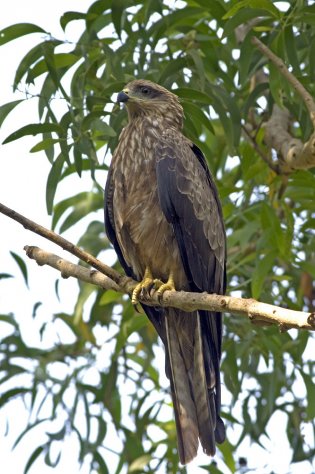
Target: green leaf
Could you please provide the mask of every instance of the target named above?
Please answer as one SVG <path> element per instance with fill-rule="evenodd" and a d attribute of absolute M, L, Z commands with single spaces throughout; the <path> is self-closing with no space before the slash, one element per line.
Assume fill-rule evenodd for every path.
<path fill-rule="evenodd" d="M 24 470 L 24 474 L 27 474 L 29 471 L 31 467 L 39 456 L 44 452 L 44 447 L 42 446 L 38 446 L 33 452 L 28 461 L 26 465 Z"/>
<path fill-rule="evenodd" d="M 30 50 L 24 57 L 20 63 L 16 71 L 14 81 L 13 90 L 15 91 L 18 85 L 25 74 L 28 73 L 32 65 L 43 56 L 43 48 L 46 43 L 46 41 L 37 45 Z M 52 40 L 55 45 L 56 46 L 62 43 L 56 40 Z"/>
<path fill-rule="evenodd" d="M 221 444 L 219 448 L 223 456 L 224 461 L 232 473 L 236 473 L 236 466 L 233 454 L 234 450 L 234 446 L 227 440 L 225 440 L 223 444 Z"/>
<path fill-rule="evenodd" d="M 42 304 L 43 303 L 39 301 L 35 303 L 33 307 L 32 316 L 34 319 L 36 316 L 36 314 L 38 309 Z"/>
<path fill-rule="evenodd" d="M 289 62 L 292 66 L 295 74 L 300 75 L 301 71 L 300 70 L 300 62 L 298 57 L 297 46 L 296 38 L 293 31 L 292 25 L 287 25 L 285 29 L 284 30 L 284 45 L 286 49 L 286 54 L 288 58 Z"/>
<path fill-rule="evenodd" d="M 146 454 L 139 457 L 132 462 L 128 470 L 128 473 L 139 472 L 139 470 L 142 474 L 143 470 L 148 464 L 152 458 L 152 456 L 147 454 Z"/>
<path fill-rule="evenodd" d="M 280 13 L 270 0 L 241 0 L 236 3 L 233 6 L 224 16 L 223 19 L 227 19 L 231 17 L 234 17 L 239 11 L 245 7 L 247 7 L 255 9 L 260 9 L 264 10 L 269 13 L 273 16 L 278 18 L 280 17 Z"/>
<path fill-rule="evenodd" d="M 253 36 L 250 31 L 246 36 L 241 45 L 240 52 L 240 57 L 238 62 L 239 66 L 239 85 L 243 85 L 250 80 L 249 71 L 254 51 L 253 46 L 251 40 Z"/>
<path fill-rule="evenodd" d="M 130 2 L 125 0 L 114 0 L 112 4 L 112 9 L 111 11 L 112 19 L 114 26 L 119 38 L 120 39 L 123 20 L 124 13 L 127 6 L 130 6 Z"/>
<path fill-rule="evenodd" d="M 41 141 L 32 147 L 30 150 L 31 153 L 40 152 L 38 151 L 46 150 L 49 148 L 53 147 L 53 145 L 60 142 L 60 140 L 58 139 L 48 138 Z"/>
<path fill-rule="evenodd" d="M 213 134 L 215 133 L 210 121 L 210 120 L 204 113 L 201 108 L 190 102 L 186 101 L 183 104 L 185 115 L 187 111 L 187 113 L 194 122 L 199 123 L 205 127 L 207 129 Z"/>
<path fill-rule="evenodd" d="M 97 469 L 98 474 L 109 474 L 109 471 L 105 462 L 102 456 L 96 451 L 95 450 L 93 458 L 93 462 L 94 462 L 97 464 L 98 470 Z"/>
<path fill-rule="evenodd" d="M 1 106 L 0 107 L 0 126 L 1 128 L 2 124 L 11 111 L 19 104 L 24 101 L 22 100 L 17 100 L 5 104 Z"/>
<path fill-rule="evenodd" d="M 11 256 L 13 257 L 20 269 L 24 279 L 27 288 L 29 288 L 28 283 L 28 276 L 27 267 L 23 259 L 18 255 L 12 251 L 10 251 Z"/>
<path fill-rule="evenodd" d="M 236 27 L 240 25 L 245 23 L 254 18 L 261 18 L 261 22 L 266 15 L 266 11 L 262 9 L 242 8 L 226 22 L 222 36 L 225 37 L 234 34 Z M 239 5 L 240 1 L 236 4 Z"/>
<path fill-rule="evenodd" d="M 252 298 L 258 299 L 260 296 L 265 280 L 268 275 L 272 274 L 272 268 L 275 264 L 276 257 L 276 253 L 272 252 L 270 254 L 264 255 L 257 259 L 255 269 L 253 275 L 252 274 L 251 286 Z"/>
<path fill-rule="evenodd" d="M 264 82 L 257 85 L 251 92 L 245 101 L 244 106 L 244 111 L 243 113 L 244 117 L 247 117 L 249 112 L 250 108 L 256 106 L 256 100 L 263 95 L 263 91 L 264 92 L 269 88 L 269 84 L 268 82 Z"/>
<path fill-rule="evenodd" d="M 158 79 L 158 83 L 163 84 L 164 84 L 166 80 L 173 76 L 174 74 L 178 74 L 178 71 L 182 70 L 183 68 L 187 67 L 188 63 L 188 62 L 187 58 L 181 58 L 181 57 L 175 59 L 171 61 L 168 61 L 166 66 L 160 74 L 159 78 Z"/>
<path fill-rule="evenodd" d="M 40 27 L 34 24 L 26 23 L 21 23 L 19 24 L 15 24 L 1 30 L 0 33 L 0 46 L 8 42 L 31 33 L 43 33 L 47 34 L 47 32 Z"/>
<path fill-rule="evenodd" d="M 102 306 L 115 302 L 118 302 L 120 299 L 120 295 L 116 292 L 113 290 L 106 290 L 102 295 L 99 301 L 99 304 Z"/>
<path fill-rule="evenodd" d="M 315 77 L 315 36 L 310 43 L 309 52 L 309 64 L 310 78 L 314 83 Z"/>
<path fill-rule="evenodd" d="M 13 278 L 13 275 L 6 273 L 0 273 L 0 280 L 3 279 Z"/>
<path fill-rule="evenodd" d="M 51 74 L 51 67 L 54 71 L 54 77 L 56 81 L 56 70 L 65 68 L 73 66 L 80 58 L 72 53 L 61 53 L 53 55 L 53 65 L 51 61 L 47 61 L 47 51 L 45 56 L 42 60 L 37 62 L 33 68 L 29 70 L 27 80 L 28 83 L 33 82 L 39 76 L 49 71 Z M 46 47 L 48 44 L 52 47 L 52 43 L 46 42 Z"/>
<path fill-rule="evenodd" d="M 12 314 L 4 315 L 5 314 L 0 314 L 0 321 L 7 323 L 11 325 L 16 329 L 18 330 L 19 329 L 19 325 L 18 324 L 14 318 Z"/>
<path fill-rule="evenodd" d="M 31 124 L 24 126 L 8 136 L 4 141 L 3 144 L 5 144 L 13 141 L 28 135 L 35 135 L 46 132 L 52 132 L 61 133 L 64 131 L 60 125 L 52 123 L 34 123 L 36 124 Z"/>
<path fill-rule="evenodd" d="M 204 104 L 211 104 L 212 102 L 212 97 L 207 94 L 198 90 L 193 89 L 189 88 L 177 88 L 179 89 L 174 89 L 173 92 L 180 97 L 185 99 L 194 100 L 198 101 Z"/>
<path fill-rule="evenodd" d="M 125 322 L 123 322 L 120 332 L 117 337 L 117 341 L 115 351 L 115 355 L 118 356 L 121 350 L 125 345 L 128 338 L 133 332 L 138 332 L 144 327 L 148 324 L 148 317 L 144 314 L 138 314 Z"/>
<path fill-rule="evenodd" d="M 303 378 L 307 392 L 307 397 L 306 412 L 309 420 L 314 420 L 315 416 L 315 402 L 314 404 L 315 396 L 315 386 L 313 377 L 309 375 L 302 371 L 300 371 L 301 374 Z"/>
<path fill-rule="evenodd" d="M 83 218 L 89 213 L 97 210 L 102 208 L 103 204 L 103 196 L 99 193 L 92 192 L 88 193 L 81 193 L 75 196 L 76 200 L 73 200 L 73 207 L 72 211 L 66 218 L 59 229 L 62 234 L 64 232 Z"/>
<path fill-rule="evenodd" d="M 61 153 L 54 162 L 49 173 L 46 186 L 46 204 L 48 215 L 52 215 L 54 199 L 57 187 L 61 176 L 64 163 L 64 158 Z"/>
<path fill-rule="evenodd" d="M 86 18 L 86 14 L 78 12 L 72 11 L 71 11 L 64 13 L 60 18 L 60 24 L 64 32 L 66 27 L 71 21 L 84 19 Z"/>
<path fill-rule="evenodd" d="M 26 428 L 21 432 L 15 441 L 13 445 L 13 449 L 17 446 L 27 433 L 40 424 L 49 420 L 49 418 L 45 418 L 43 419 L 39 419 L 34 422 L 35 423 L 29 424 L 28 424 Z"/>
<path fill-rule="evenodd" d="M 0 407 L 2 407 L 12 399 L 18 397 L 27 393 L 31 390 L 28 389 L 23 387 L 19 387 L 17 388 L 11 389 L 1 395 L 0 400 Z"/>

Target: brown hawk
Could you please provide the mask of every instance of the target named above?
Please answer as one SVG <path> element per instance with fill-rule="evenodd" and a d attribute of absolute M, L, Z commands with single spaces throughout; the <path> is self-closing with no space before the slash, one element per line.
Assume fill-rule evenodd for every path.
<path fill-rule="evenodd" d="M 107 234 L 127 275 L 140 281 L 132 294 L 132 302 L 136 303 L 140 293 L 155 286 L 160 298 L 167 289 L 224 294 L 226 285 L 226 240 L 221 207 L 216 187 L 201 150 L 182 134 L 183 110 L 177 96 L 155 83 L 145 80 L 136 80 L 129 83 L 123 91 L 118 94 L 118 102 L 126 103 L 130 123 L 121 132 L 118 145 L 113 155 L 105 190 L 105 222 Z M 220 313 L 201 311 L 190 313 L 174 308 L 149 307 L 143 304 L 143 308 L 164 343 L 166 355 L 166 374 L 170 381 L 176 424 L 180 462 L 185 465 L 196 456 L 200 439 L 205 454 L 215 455 L 215 442 L 222 443 L 225 438 L 225 428 L 220 416 L 221 394 L 219 365 L 221 356 L 222 318 Z"/>

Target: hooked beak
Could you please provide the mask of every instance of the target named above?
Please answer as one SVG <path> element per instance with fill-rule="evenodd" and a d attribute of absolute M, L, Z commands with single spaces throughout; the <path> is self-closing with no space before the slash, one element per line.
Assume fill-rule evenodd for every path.
<path fill-rule="evenodd" d="M 119 92 L 117 98 L 117 102 L 119 102 L 120 104 L 120 102 L 124 103 L 128 101 L 129 99 L 129 94 L 128 96 L 129 90 L 127 89 L 122 90 L 124 91 Z"/>

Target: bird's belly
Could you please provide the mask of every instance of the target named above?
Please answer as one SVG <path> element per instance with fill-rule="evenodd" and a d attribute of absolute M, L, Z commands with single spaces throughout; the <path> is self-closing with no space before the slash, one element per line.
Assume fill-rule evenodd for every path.
<path fill-rule="evenodd" d="M 118 236 L 125 260 L 130 265 L 138 279 L 142 279 L 146 268 L 150 269 L 154 277 L 166 282 L 171 271 L 173 272 L 175 285 L 176 289 L 185 289 L 187 286 L 187 279 L 183 268 L 177 243 L 172 226 L 168 223 L 159 205 L 159 201 L 156 189 L 147 189 L 143 186 L 140 193 L 136 189 L 125 197 L 125 202 L 117 214 L 121 215 L 120 225 L 116 226 L 119 230 Z M 116 200 L 121 203 L 121 199 Z"/>

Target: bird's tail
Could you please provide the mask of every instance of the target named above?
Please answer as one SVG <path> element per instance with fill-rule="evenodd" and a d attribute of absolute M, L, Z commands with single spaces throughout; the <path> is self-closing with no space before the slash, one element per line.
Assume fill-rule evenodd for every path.
<path fill-rule="evenodd" d="M 188 313 L 170 308 L 166 312 L 165 319 L 166 341 L 166 371 L 171 383 L 171 389 L 175 415 L 180 462 L 187 465 L 197 454 L 199 439 L 205 453 L 213 456 L 215 452 L 215 435 L 217 420 L 215 397 L 215 387 L 216 383 L 214 370 L 206 377 L 200 321 L 200 314 L 196 313 Z"/>

